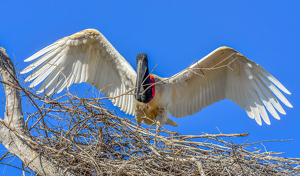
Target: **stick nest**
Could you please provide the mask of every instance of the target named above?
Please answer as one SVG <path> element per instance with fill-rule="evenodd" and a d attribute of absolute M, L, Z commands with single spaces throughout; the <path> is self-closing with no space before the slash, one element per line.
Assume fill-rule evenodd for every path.
<path fill-rule="evenodd" d="M 17 89 L 27 98 L 28 105 L 34 107 L 27 108 L 34 112 L 32 114 L 28 109 L 24 132 L 29 136 L 24 138 L 24 142 L 28 142 L 37 152 L 46 157 L 58 166 L 75 175 L 202 175 L 295 175 L 300 173 L 300 158 L 289 158 L 279 157 L 278 155 L 283 153 L 269 152 L 263 151 L 252 146 L 263 142 L 236 144 L 228 142 L 219 137 L 231 137 L 246 136 L 249 134 L 217 134 L 213 135 L 207 134 L 195 136 L 191 135 L 182 135 L 178 133 L 164 129 L 157 136 L 155 129 L 139 127 L 133 119 L 121 118 L 106 109 L 101 101 L 102 98 L 80 98 L 67 92 L 64 96 L 56 98 L 45 96 L 38 96 L 34 93 L 25 89 L 19 84 L 15 85 L 9 82 L 0 81 Z M 203 142 L 192 140 L 196 138 L 203 138 Z M 0 161 L 10 153 L 8 152 L 0 158 Z M 26 168 L 30 163 L 24 163 Z M 6 124 L 1 119 L 1 123 Z M 16 133 L 12 128 L 12 132 Z"/>
<path fill-rule="evenodd" d="M 37 108 L 36 113 L 29 114 L 26 123 L 27 131 L 30 136 L 34 148 L 59 166 L 77 175 L 294 175 L 300 172 L 300 158 L 290 158 L 278 157 L 276 152 L 263 152 L 259 149 L 251 146 L 257 143 L 234 144 L 229 142 L 224 141 L 221 137 L 229 137 L 246 136 L 249 134 L 222 134 L 212 135 L 206 134 L 197 136 L 187 135 L 182 135 L 176 132 L 165 130 L 161 130 L 158 136 L 155 129 L 139 127 L 133 119 L 121 118 L 106 109 L 100 99 L 79 98 L 69 93 L 61 97 L 54 99 L 50 97 L 40 97 L 22 88 L 32 105 Z M 203 142 L 191 140 L 195 138 L 204 138 Z"/>

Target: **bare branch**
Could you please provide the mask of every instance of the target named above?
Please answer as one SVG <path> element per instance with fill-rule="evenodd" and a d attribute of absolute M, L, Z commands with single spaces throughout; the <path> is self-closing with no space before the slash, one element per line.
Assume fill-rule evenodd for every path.
<path fill-rule="evenodd" d="M 20 89 L 25 90 L 20 85 L 17 78 L 13 63 L 6 53 L 4 48 L 0 47 L 0 74 L 3 82 L 8 84 L 3 84 L 6 97 L 5 116 L 3 120 L 1 118 L 0 129 L 0 141 L 7 149 L 11 153 L 21 159 L 24 163 L 28 163 L 28 167 L 35 172 L 41 175 L 49 175 L 62 173 L 59 167 L 52 165 L 55 164 L 51 162 L 42 155 L 37 158 L 34 157 L 40 154 L 34 149 L 34 145 L 30 142 L 30 138 L 26 132 L 21 103 Z M 18 86 L 18 89 L 14 88 Z M 71 175 L 68 172 L 67 175 Z"/>

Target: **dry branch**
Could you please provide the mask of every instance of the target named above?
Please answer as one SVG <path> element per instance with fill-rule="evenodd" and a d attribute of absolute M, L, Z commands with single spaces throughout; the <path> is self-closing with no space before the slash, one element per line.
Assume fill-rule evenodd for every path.
<path fill-rule="evenodd" d="M 32 170 L 38 174 L 43 175 L 58 175 L 62 172 L 62 168 L 54 166 L 55 162 L 51 161 L 42 154 L 41 154 L 39 150 L 34 150 L 34 145 L 30 142 L 30 138 L 26 132 L 21 103 L 21 98 L 19 90 L 24 88 L 20 86 L 20 85 L 16 77 L 16 72 L 13 64 L 11 60 L 6 53 L 4 48 L 0 47 L 0 74 L 3 82 L 8 83 L 3 85 L 6 97 L 6 101 L 4 119 L 1 119 L 0 128 L 0 141 L 7 149 L 11 153 L 19 158 Z M 65 174 L 70 175 L 70 172 Z"/>

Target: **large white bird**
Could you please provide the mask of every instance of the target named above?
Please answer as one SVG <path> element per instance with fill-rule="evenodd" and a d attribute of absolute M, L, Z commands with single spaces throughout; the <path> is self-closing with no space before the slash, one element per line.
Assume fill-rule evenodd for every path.
<path fill-rule="evenodd" d="M 283 85 L 262 67 L 231 48 L 227 47 L 221 47 L 215 50 L 202 59 L 181 72 L 169 78 L 162 78 L 153 74 L 149 75 L 148 60 L 146 53 L 137 55 L 137 73 L 131 66 L 99 31 L 92 29 L 87 29 L 82 31 L 61 39 L 46 47 L 24 61 L 26 62 L 38 59 L 21 72 L 23 74 L 35 70 L 26 78 L 26 82 L 32 81 L 29 87 L 35 87 L 44 80 L 37 92 L 40 93 L 46 90 L 47 95 L 55 92 L 60 92 L 74 83 L 78 83 L 85 82 L 93 85 L 107 97 L 114 97 L 110 100 L 123 111 L 129 114 L 134 115 L 138 124 L 144 123 L 148 124 L 152 124 L 157 121 L 162 125 L 167 124 L 174 126 L 178 126 L 178 124 L 168 118 L 170 114 L 175 117 L 184 117 L 195 114 L 204 108 L 214 103 L 226 98 L 231 100 L 245 110 L 250 118 L 255 119 L 258 124 L 262 124 L 261 117 L 268 125 L 270 122 L 266 109 L 277 119 L 281 119 L 275 110 L 285 115 L 284 110 L 277 99 L 278 97 L 287 107 L 293 107 L 281 92 L 277 88 L 288 94 L 291 94 Z"/>

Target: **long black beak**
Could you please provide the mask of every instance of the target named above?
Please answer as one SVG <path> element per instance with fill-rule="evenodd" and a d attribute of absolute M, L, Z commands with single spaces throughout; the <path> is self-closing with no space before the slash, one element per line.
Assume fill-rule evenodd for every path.
<path fill-rule="evenodd" d="M 137 85 L 136 94 L 136 100 L 146 103 L 150 102 L 150 101 L 152 97 L 151 93 L 152 93 L 150 88 L 147 90 L 146 90 L 150 83 L 149 71 L 148 66 L 148 59 L 146 54 L 142 53 L 137 56 L 137 74 L 136 87 Z M 146 86 L 143 86 L 144 85 Z"/>

